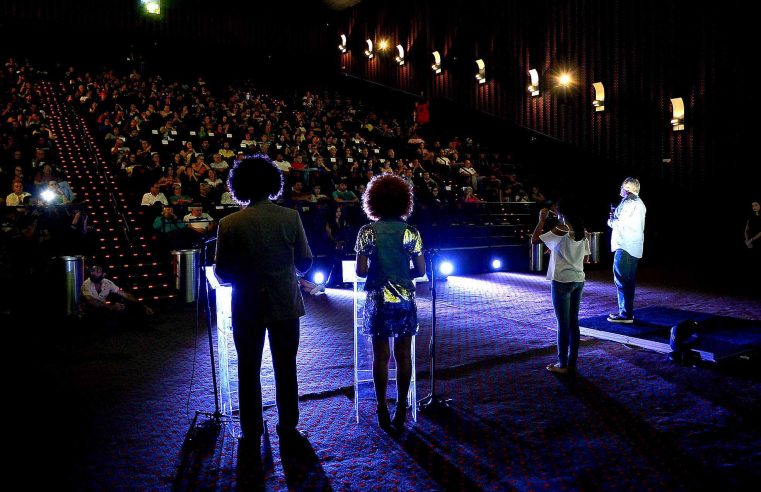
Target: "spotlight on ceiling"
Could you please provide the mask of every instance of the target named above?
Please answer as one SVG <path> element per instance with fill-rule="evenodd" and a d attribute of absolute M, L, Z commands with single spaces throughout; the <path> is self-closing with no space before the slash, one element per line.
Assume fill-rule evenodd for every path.
<path fill-rule="evenodd" d="M 141 6 L 145 13 L 153 15 L 159 16 L 161 12 L 160 0 L 140 0 Z"/>
<path fill-rule="evenodd" d="M 573 80 L 569 72 L 565 72 L 560 74 L 557 78 L 557 82 L 559 87 L 565 88 L 569 87 L 573 84 Z"/>

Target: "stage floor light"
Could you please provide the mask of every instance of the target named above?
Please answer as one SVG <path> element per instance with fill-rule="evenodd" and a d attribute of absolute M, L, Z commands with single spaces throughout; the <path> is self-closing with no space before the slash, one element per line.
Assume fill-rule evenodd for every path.
<path fill-rule="evenodd" d="M 323 272 L 319 271 L 313 275 L 313 282 L 317 284 L 322 284 L 325 280 L 325 275 Z"/>
<path fill-rule="evenodd" d="M 502 268 L 502 261 L 499 259 L 493 259 L 491 263 L 491 266 L 493 270 L 498 270 Z"/>
<path fill-rule="evenodd" d="M 439 273 L 445 276 L 451 275 L 452 274 L 454 270 L 454 266 L 451 262 L 447 261 L 443 261 L 439 266 Z"/>

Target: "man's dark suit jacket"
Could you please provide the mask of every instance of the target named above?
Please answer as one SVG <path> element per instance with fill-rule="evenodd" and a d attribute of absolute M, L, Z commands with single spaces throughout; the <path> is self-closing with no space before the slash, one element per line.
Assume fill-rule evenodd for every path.
<path fill-rule="evenodd" d="M 259 310 L 255 315 L 265 322 L 295 319 L 305 314 L 303 301 L 297 279 L 295 264 L 311 260 L 312 256 L 300 218 L 297 211 L 276 205 L 268 200 L 261 200 L 220 220 L 218 231 L 215 272 L 224 282 L 232 284 L 237 299 L 251 299 L 251 307 Z"/>

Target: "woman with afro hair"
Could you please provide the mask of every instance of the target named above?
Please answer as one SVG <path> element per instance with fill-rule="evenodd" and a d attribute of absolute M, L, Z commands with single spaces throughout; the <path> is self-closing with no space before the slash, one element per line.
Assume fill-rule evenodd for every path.
<path fill-rule="evenodd" d="M 386 430 L 392 425 L 401 431 L 406 419 L 406 401 L 411 379 L 412 362 L 411 355 L 411 340 L 418 330 L 417 311 L 413 278 L 425 275 L 425 261 L 422 252 L 422 240 L 418 230 L 404 222 L 412 213 L 413 203 L 412 189 L 406 181 L 394 175 L 382 175 L 371 179 L 362 197 L 363 210 L 373 222 L 362 227 L 358 234 L 355 249 L 357 255 L 356 272 L 358 276 L 366 278 L 363 334 L 372 337 L 373 357 L 373 377 L 378 408 L 377 415 L 379 425 Z M 389 340 L 394 337 L 394 355 L 396 363 L 397 387 L 396 412 L 392 422 L 386 403 L 390 349 Z M 410 268 L 411 261 L 415 268 Z"/>

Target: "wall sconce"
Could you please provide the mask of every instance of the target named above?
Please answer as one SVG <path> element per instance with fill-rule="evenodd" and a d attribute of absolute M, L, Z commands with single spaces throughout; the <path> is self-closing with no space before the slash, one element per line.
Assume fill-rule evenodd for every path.
<path fill-rule="evenodd" d="M 369 59 L 372 59 L 374 56 L 373 47 L 373 43 L 371 39 L 366 39 L 367 48 L 364 52 L 365 56 Z"/>
<path fill-rule="evenodd" d="M 397 56 L 395 58 L 396 62 L 401 66 L 404 65 L 405 61 L 405 56 L 404 49 L 401 45 L 397 45 L 396 48 L 397 52 Z"/>
<path fill-rule="evenodd" d="M 479 84 L 483 84 L 486 83 L 485 68 L 485 64 L 483 60 L 481 59 L 477 59 L 476 62 L 476 66 L 477 64 L 478 71 L 475 76 L 475 77 Z"/>
<path fill-rule="evenodd" d="M 539 78 L 538 73 L 536 69 L 531 69 L 528 71 L 530 78 L 530 83 L 528 87 L 528 91 L 531 96 L 535 97 L 539 96 Z"/>
<path fill-rule="evenodd" d="M 684 108 L 684 103 L 682 98 L 671 98 L 672 112 L 672 120 L 671 118 L 672 129 L 675 131 L 681 131 L 685 129 L 684 122 L 685 113 Z"/>
<path fill-rule="evenodd" d="M 432 52 L 434 63 L 433 61 L 432 67 L 431 67 L 435 74 L 440 74 L 442 70 L 441 67 L 441 56 L 439 52 L 438 51 L 434 51 Z"/>
<path fill-rule="evenodd" d="M 594 99 L 592 104 L 596 112 L 600 112 L 605 110 L 604 102 L 605 98 L 605 92 L 603 84 L 601 82 L 593 83 L 594 93 Z"/>
<path fill-rule="evenodd" d="M 340 37 L 341 41 L 339 45 L 338 46 L 339 51 L 342 53 L 346 53 L 347 49 L 346 44 L 347 46 L 347 39 L 345 35 L 341 33 Z"/>

